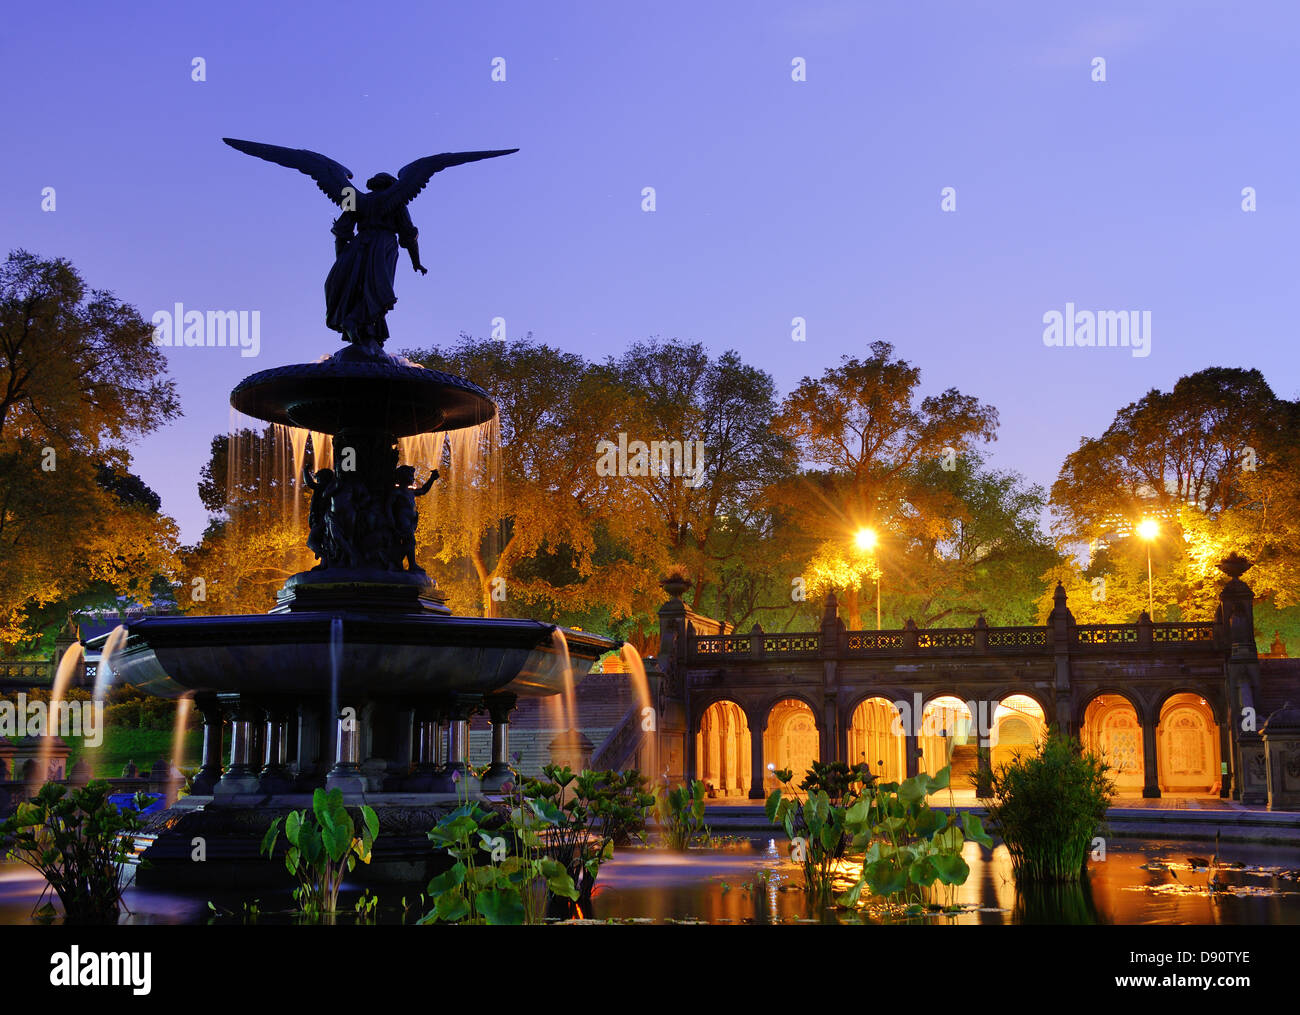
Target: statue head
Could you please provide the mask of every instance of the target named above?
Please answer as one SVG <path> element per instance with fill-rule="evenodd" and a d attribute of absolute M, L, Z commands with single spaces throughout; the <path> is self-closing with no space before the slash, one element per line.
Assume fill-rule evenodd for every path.
<path fill-rule="evenodd" d="M 366 185 L 369 191 L 384 190 L 398 181 L 390 174 L 385 172 L 381 172 L 367 180 Z"/>
<path fill-rule="evenodd" d="M 396 479 L 397 485 L 404 487 L 414 484 L 416 471 L 414 466 L 410 465 L 399 465 L 396 471 Z"/>
<path fill-rule="evenodd" d="M 316 471 L 315 475 L 318 485 L 322 486 L 326 486 L 333 482 L 335 475 L 334 471 L 330 468 L 323 468 Z"/>

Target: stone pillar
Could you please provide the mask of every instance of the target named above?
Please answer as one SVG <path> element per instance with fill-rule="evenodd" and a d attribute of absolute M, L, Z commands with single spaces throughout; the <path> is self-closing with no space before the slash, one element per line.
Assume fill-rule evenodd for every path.
<path fill-rule="evenodd" d="M 479 781 L 472 776 L 469 763 L 469 736 L 470 718 L 482 703 L 478 696 L 461 695 L 451 704 L 448 715 L 447 753 L 446 775 L 450 780 L 455 774 L 458 792 L 462 794 L 477 792 L 480 788 Z"/>
<path fill-rule="evenodd" d="M 1143 750 L 1144 764 L 1144 784 L 1142 796 L 1149 799 L 1157 799 L 1161 797 L 1159 781 L 1157 739 L 1158 719 L 1152 719 L 1142 723 Z"/>
<path fill-rule="evenodd" d="M 1232 796 L 1232 786 L 1235 776 L 1232 766 L 1233 760 L 1233 754 L 1229 724 L 1220 722 L 1218 728 L 1220 739 L 1220 798 L 1227 799 Z"/>
<path fill-rule="evenodd" d="M 480 783 L 484 792 L 498 792 L 504 784 L 514 779 L 514 773 L 510 764 L 508 738 L 510 715 L 516 707 L 517 699 L 512 693 L 487 696 L 486 703 L 492 731 L 492 758 L 490 767 Z"/>
<path fill-rule="evenodd" d="M 348 794 L 364 793 L 368 787 L 361 766 L 361 748 L 363 733 L 361 726 L 361 702 L 346 701 L 341 703 L 339 714 L 334 720 L 335 728 L 335 764 L 326 777 L 326 788 L 331 790 L 337 788 Z"/>
<path fill-rule="evenodd" d="M 914 731 L 905 731 L 904 744 L 905 748 L 906 778 L 911 778 L 920 773 L 920 749 L 919 738 Z M 920 729 L 921 722 L 919 718 L 915 722 Z"/>
<path fill-rule="evenodd" d="M 748 794 L 749 799 L 766 800 L 765 785 L 766 771 L 763 746 L 764 732 L 748 713 L 746 717 L 750 732 L 751 766 L 750 788 Z"/>
<path fill-rule="evenodd" d="M 1225 682 L 1230 712 L 1228 718 L 1232 736 L 1233 798 L 1245 803 L 1265 803 L 1267 799 L 1267 781 L 1263 742 L 1257 729 L 1263 717 L 1255 714 L 1255 703 L 1258 699 L 1259 681 L 1258 655 L 1254 637 L 1253 592 L 1241 577 L 1253 564 L 1234 552 L 1216 565 L 1229 579 L 1220 593 L 1220 603 L 1216 613 L 1217 631 L 1221 633 L 1225 655 Z"/>
<path fill-rule="evenodd" d="M 258 784 L 258 791 L 267 794 L 291 792 L 293 786 L 293 780 L 287 765 L 288 759 L 288 727 L 290 715 L 289 707 L 283 702 L 267 703 L 265 714 L 263 765 Z"/>
<path fill-rule="evenodd" d="M 256 792 L 258 783 L 257 775 L 258 765 L 254 758 L 254 729 L 262 720 L 262 714 L 247 701 L 240 699 L 229 704 L 227 715 L 231 724 L 231 746 L 230 765 L 214 787 L 214 796 Z"/>
<path fill-rule="evenodd" d="M 392 719 L 394 734 L 392 745 L 392 755 L 388 763 L 385 781 L 385 789 L 399 790 L 403 788 L 413 769 L 416 751 L 414 739 L 414 709 L 407 703 L 403 702 L 395 705 L 392 712 Z"/>
<path fill-rule="evenodd" d="M 977 795 L 984 798 L 990 797 L 992 790 L 992 775 L 991 746 L 981 746 L 977 753 Z"/>
<path fill-rule="evenodd" d="M 215 696 L 201 695 L 194 701 L 202 716 L 203 734 L 202 763 L 199 772 L 195 775 L 192 786 L 192 794 L 196 796 L 211 795 L 217 782 L 222 777 L 223 761 L 224 717 Z"/>

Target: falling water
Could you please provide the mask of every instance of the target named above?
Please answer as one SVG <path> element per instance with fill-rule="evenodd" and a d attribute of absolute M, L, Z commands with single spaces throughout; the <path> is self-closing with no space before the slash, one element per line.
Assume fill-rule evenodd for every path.
<path fill-rule="evenodd" d="M 43 731 L 37 765 L 39 783 L 43 784 L 49 780 L 49 767 L 53 738 L 59 734 L 56 727 L 61 709 L 60 706 L 74 675 L 84 670 L 84 654 L 80 643 L 74 643 L 64 653 L 58 665 L 52 688 L 47 717 L 47 726 Z"/>
<path fill-rule="evenodd" d="M 112 662 L 113 658 L 127 638 L 127 629 L 120 624 L 110 632 L 103 647 L 97 668 L 93 694 L 93 701 L 98 704 L 103 702 L 109 687 L 115 678 L 112 668 Z"/>
<path fill-rule="evenodd" d="M 341 617 L 332 617 L 330 625 L 329 648 L 330 672 L 330 710 L 321 730 L 322 757 L 327 767 L 332 764 L 337 746 L 336 742 L 340 707 L 339 695 L 343 660 L 343 622 Z"/>
<path fill-rule="evenodd" d="M 565 724 L 565 730 L 577 730 L 577 713 L 572 664 L 566 637 L 562 628 L 557 626 L 553 632 L 552 645 L 556 649 L 562 672 L 563 689 L 562 696 L 563 720 Z"/>
<path fill-rule="evenodd" d="M 629 675 L 638 701 L 642 730 L 651 733 L 657 729 L 658 719 L 643 661 L 637 649 L 629 643 L 625 642 L 620 649 L 620 655 L 624 668 Z M 657 736 L 651 734 L 648 738 L 650 752 L 644 763 L 643 769 L 652 773 L 657 772 L 658 762 L 657 753 Z"/>
<path fill-rule="evenodd" d="M 179 772 L 184 761 L 185 747 L 184 742 L 193 702 L 189 696 L 184 696 L 177 700 L 177 704 L 171 755 L 171 773 Z M 169 784 L 167 796 L 169 805 L 174 801 L 174 794 Z"/>

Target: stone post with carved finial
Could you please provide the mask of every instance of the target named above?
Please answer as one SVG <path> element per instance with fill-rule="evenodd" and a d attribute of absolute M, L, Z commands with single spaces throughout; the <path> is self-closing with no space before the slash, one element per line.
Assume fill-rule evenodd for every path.
<path fill-rule="evenodd" d="M 1267 779 L 1264 746 L 1259 730 L 1264 718 L 1257 714 L 1260 673 L 1254 630 L 1253 605 L 1254 593 L 1241 577 L 1253 566 L 1251 561 L 1234 551 L 1216 565 L 1229 578 L 1221 590 L 1216 622 L 1225 656 L 1225 675 L 1230 712 L 1228 728 L 1221 730 L 1221 738 L 1230 749 L 1223 754 L 1224 764 L 1231 766 L 1231 771 L 1222 773 L 1224 789 L 1231 785 L 1231 797 L 1244 803 L 1265 803 L 1267 799 Z"/>

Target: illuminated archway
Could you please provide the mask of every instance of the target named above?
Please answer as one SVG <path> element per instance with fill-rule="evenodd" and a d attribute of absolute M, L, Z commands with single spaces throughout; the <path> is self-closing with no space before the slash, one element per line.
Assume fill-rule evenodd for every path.
<path fill-rule="evenodd" d="M 975 752 L 978 744 L 978 729 L 973 729 L 970 710 L 966 702 L 952 695 L 943 695 L 930 700 L 923 708 L 918 743 L 921 756 L 918 762 L 918 771 L 934 776 L 945 766 L 952 765 L 949 784 L 955 788 L 968 788 L 967 774 L 976 770 Z"/>
<path fill-rule="evenodd" d="M 872 697 L 863 701 L 854 710 L 847 735 L 848 762 L 853 765 L 865 762 L 873 773 L 883 782 L 900 781 L 906 777 L 905 742 L 898 707 L 884 698 Z"/>
<path fill-rule="evenodd" d="M 1142 731 L 1135 708 L 1127 699 L 1115 694 L 1102 694 L 1093 699 L 1086 708 L 1080 737 L 1085 748 L 1097 755 L 1110 766 L 1109 777 L 1114 781 L 1117 791 L 1126 795 L 1141 794 L 1144 783 L 1144 760 Z"/>
<path fill-rule="evenodd" d="M 793 785 L 798 786 L 815 760 L 819 760 L 819 734 L 813 710 L 803 701 L 796 699 L 785 699 L 774 704 L 769 712 L 767 728 L 764 734 L 764 757 L 778 769 L 790 769 L 793 773 Z M 769 789 L 779 784 L 769 776 Z"/>
<path fill-rule="evenodd" d="M 745 714 L 738 704 L 729 700 L 721 700 L 710 705 L 701 718 L 700 728 L 696 735 L 696 777 L 706 784 L 706 791 L 712 797 L 746 797 L 750 784 L 751 734 Z"/>
<path fill-rule="evenodd" d="M 1210 708 L 1203 697 L 1192 693 L 1179 693 L 1170 696 L 1163 704 L 1157 729 L 1157 755 L 1161 792 L 1183 795 L 1192 794 L 1218 795 L 1221 783 L 1220 764 L 1220 732 Z"/>
<path fill-rule="evenodd" d="M 1015 756 L 1034 751 L 1045 736 L 1047 726 L 1044 712 L 1040 704 L 1028 695 L 1014 694 L 1002 699 L 994 710 L 993 725 L 995 735 L 991 737 L 991 765 L 995 769 L 1012 761 Z"/>

